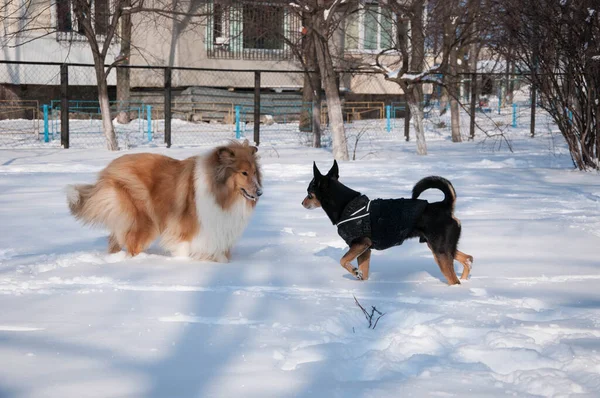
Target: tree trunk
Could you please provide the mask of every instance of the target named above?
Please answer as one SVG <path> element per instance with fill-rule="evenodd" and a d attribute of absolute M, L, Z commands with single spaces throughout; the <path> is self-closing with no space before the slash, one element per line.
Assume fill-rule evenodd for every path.
<path fill-rule="evenodd" d="M 349 156 L 348 151 L 343 119 L 339 90 L 331 56 L 327 43 L 319 36 L 317 32 L 312 32 L 315 45 L 319 67 L 324 86 L 327 103 L 328 116 L 332 132 L 333 155 L 336 160 L 349 160 Z"/>
<path fill-rule="evenodd" d="M 451 121 L 451 132 L 452 130 L 451 138 L 452 142 L 462 142 L 460 127 L 460 110 L 458 101 L 455 97 L 451 97 L 450 101 Z"/>
<path fill-rule="evenodd" d="M 505 73 L 504 90 L 505 88 L 504 96 L 503 101 L 504 99 L 504 104 L 505 106 L 512 105 L 512 101 L 510 101 L 510 69 L 510 62 L 508 57 L 506 57 L 505 60 L 506 64 Z"/>
<path fill-rule="evenodd" d="M 322 94 L 322 88 L 321 75 L 318 63 L 313 61 L 312 62 L 315 72 L 310 75 L 313 90 L 311 95 L 312 109 L 312 121 L 313 143 L 313 147 L 317 148 L 321 148 L 321 135 L 322 131 L 321 128 Z M 315 56 L 314 47 L 313 48 L 313 60 Z"/>
<path fill-rule="evenodd" d="M 107 148 L 113 152 L 119 149 L 115 131 L 111 118 L 107 79 L 107 74 L 104 67 L 106 56 L 112 35 L 115 31 L 110 31 L 107 35 L 107 39 L 104 43 L 104 48 L 100 50 L 94 29 L 92 25 L 91 10 L 91 3 L 81 0 L 73 0 L 73 11 L 80 24 L 89 43 L 93 57 L 98 89 L 98 97 L 101 113 L 103 132 L 107 141 Z"/>
<path fill-rule="evenodd" d="M 457 52 L 455 48 L 451 48 L 449 55 L 450 85 L 450 101 L 451 123 L 451 138 L 452 142 L 462 142 L 460 127 L 460 110 L 458 101 L 459 89 L 457 70 L 458 65 L 457 62 Z"/>
<path fill-rule="evenodd" d="M 460 112 L 458 99 L 460 95 L 459 89 L 458 64 L 458 49 L 455 40 L 458 32 L 456 22 L 459 18 L 454 15 L 459 5 L 454 2 L 448 2 L 449 9 L 444 22 L 443 56 L 447 58 L 447 73 L 445 79 L 450 106 L 451 126 L 451 138 L 452 142 L 461 142 L 460 125 Z"/>
<path fill-rule="evenodd" d="M 444 86 L 441 91 L 441 96 L 439 101 L 440 115 L 444 115 L 446 113 L 448 105 L 449 99 L 448 91 Z"/>
<path fill-rule="evenodd" d="M 411 49 L 410 72 L 423 72 L 425 48 L 424 23 L 425 13 L 425 6 L 426 0 L 415 0 L 413 4 L 414 11 L 410 19 L 412 35 L 411 36 Z M 423 124 L 423 90 L 421 84 L 416 84 L 408 89 L 407 98 L 408 105 L 410 109 L 415 129 L 415 134 L 417 145 L 417 154 L 422 155 L 427 155 L 427 149 Z"/>
<path fill-rule="evenodd" d="M 422 95 L 420 86 L 414 86 L 409 88 L 406 97 L 415 129 L 415 134 L 417 146 L 417 155 L 427 155 L 427 147 L 424 133 L 423 120 L 423 112 L 421 99 Z"/>
<path fill-rule="evenodd" d="M 313 121 L 311 117 L 312 106 L 313 100 L 314 83 L 316 79 L 311 74 L 305 73 L 303 83 L 302 99 L 303 105 L 301 111 L 299 125 L 300 131 L 314 131 L 312 128 Z M 304 66 L 307 71 L 316 71 L 315 64 L 317 63 L 315 59 L 315 51 L 312 38 L 313 39 L 314 35 L 310 34 L 308 35 L 304 35 L 302 39 L 302 56 L 304 60 Z M 303 25 L 306 25 L 305 17 L 303 15 Z"/>
<path fill-rule="evenodd" d="M 172 22 L 171 31 L 171 41 L 169 51 L 168 66 L 171 67 L 175 66 L 175 62 L 176 52 L 180 30 L 180 23 L 177 18 L 173 18 Z M 173 10 L 178 10 L 178 0 L 172 0 L 171 6 Z"/>
<path fill-rule="evenodd" d="M 116 134 L 111 118 L 110 105 L 108 91 L 107 79 L 102 62 L 96 62 L 95 65 L 98 89 L 98 96 L 101 113 L 103 130 L 106 140 L 108 149 L 112 151 L 119 150 Z"/>
<path fill-rule="evenodd" d="M 303 132 L 308 132 L 312 131 L 311 106 L 313 99 L 313 91 L 311 87 L 310 81 L 310 77 L 305 74 L 303 83 L 302 98 L 302 104 L 299 122 L 299 130 Z"/>
<path fill-rule="evenodd" d="M 312 100 L 312 121 L 313 143 L 313 148 L 321 148 L 321 104 L 322 100 L 321 95 L 321 88 L 319 83 L 319 91 L 315 90 Z M 320 80 L 319 78 L 315 80 Z"/>
<path fill-rule="evenodd" d="M 129 112 L 130 104 L 130 68 L 121 68 L 117 67 L 117 94 L 118 112 L 117 119 L 120 124 L 126 124 L 130 122 L 130 116 Z M 131 29 L 132 31 L 131 20 L 131 16 L 129 13 L 125 13 L 121 18 L 121 48 L 120 57 L 124 57 L 123 65 L 129 65 L 130 53 Z M 124 7 L 129 7 L 131 4 L 130 0 L 124 0 Z"/>

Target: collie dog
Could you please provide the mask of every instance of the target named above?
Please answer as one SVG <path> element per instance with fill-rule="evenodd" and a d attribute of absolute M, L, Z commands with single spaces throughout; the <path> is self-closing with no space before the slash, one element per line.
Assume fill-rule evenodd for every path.
<path fill-rule="evenodd" d="M 256 154 L 257 148 L 245 143 L 234 142 L 216 148 L 207 154 L 180 160 L 161 155 L 148 153 L 125 155 L 114 160 L 101 172 L 95 184 L 81 184 L 67 186 L 67 198 L 71 213 L 86 224 L 105 227 L 109 230 L 108 249 L 110 253 L 118 252 L 124 247 L 129 255 L 134 256 L 146 249 L 156 238 L 160 237 L 160 245 L 175 256 L 187 256 L 195 259 L 220 262 L 229 262 L 232 247 L 246 228 L 259 198 L 262 194 L 261 173 Z"/>

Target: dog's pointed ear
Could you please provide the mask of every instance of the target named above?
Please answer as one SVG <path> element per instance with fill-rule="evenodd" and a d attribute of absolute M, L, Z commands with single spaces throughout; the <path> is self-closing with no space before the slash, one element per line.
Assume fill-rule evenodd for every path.
<path fill-rule="evenodd" d="M 336 160 L 334 160 L 334 164 L 333 165 L 327 174 L 327 178 L 328 177 L 332 179 L 337 180 L 339 179 L 339 170 L 338 165 Z"/>
<path fill-rule="evenodd" d="M 322 175 L 318 168 L 315 161 L 314 163 L 313 161 L 313 173 L 315 178 L 319 178 L 323 176 Z"/>
<path fill-rule="evenodd" d="M 217 149 L 217 155 L 220 163 L 223 164 L 228 164 L 232 163 L 235 157 L 235 153 L 234 152 L 231 148 L 227 147 L 221 147 Z"/>

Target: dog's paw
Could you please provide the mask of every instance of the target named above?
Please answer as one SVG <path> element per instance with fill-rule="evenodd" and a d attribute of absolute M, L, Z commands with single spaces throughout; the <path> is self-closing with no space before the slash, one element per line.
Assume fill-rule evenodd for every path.
<path fill-rule="evenodd" d="M 463 275 L 465 271 L 470 273 L 473 267 L 472 259 L 473 258 L 469 256 L 465 262 L 464 264 L 464 268 Z"/>
<path fill-rule="evenodd" d="M 354 269 L 354 276 L 359 280 L 363 280 L 363 272 L 357 269 Z"/>

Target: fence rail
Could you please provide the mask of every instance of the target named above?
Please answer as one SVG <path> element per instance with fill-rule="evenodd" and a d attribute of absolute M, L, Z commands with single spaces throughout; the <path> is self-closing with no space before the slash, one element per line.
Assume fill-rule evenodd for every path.
<path fill-rule="evenodd" d="M 148 145 L 213 145 L 228 139 L 245 137 L 274 144 L 308 144 L 312 142 L 311 126 L 301 124 L 312 119 L 313 104 L 304 100 L 302 86 L 308 71 L 225 70 L 206 68 L 174 68 L 131 65 L 132 77 L 131 100 L 124 102 L 110 101 L 110 115 L 121 147 Z M 94 65 L 5 61 L 0 61 L 0 147 L 18 147 L 45 145 L 68 147 L 100 147 L 105 145 L 96 87 L 79 84 L 94 75 Z M 371 72 L 343 72 L 342 111 L 349 141 L 365 134 L 373 138 L 409 138 L 411 116 L 399 88 L 381 80 L 381 76 Z M 461 133 L 465 138 L 473 135 L 475 126 L 527 128 L 536 117 L 526 84 L 519 86 L 523 75 L 507 79 L 505 74 L 496 76 L 498 87 L 487 93 L 480 91 L 484 84 L 470 85 L 474 78 L 482 81 L 491 77 L 477 74 L 461 79 L 465 85 L 461 91 Z M 449 105 L 443 103 L 439 90 L 430 88 L 423 106 L 425 121 L 432 131 L 449 134 Z M 329 141 L 327 103 L 323 100 L 320 116 L 325 144 Z M 509 80 L 515 89 L 508 98 L 505 86 Z"/>

